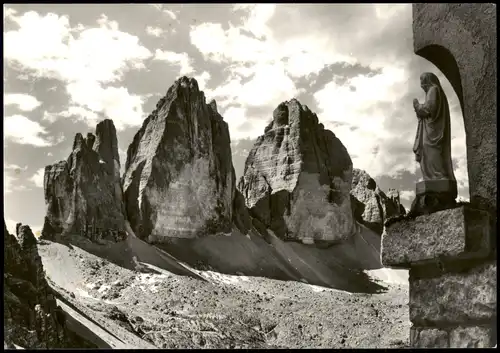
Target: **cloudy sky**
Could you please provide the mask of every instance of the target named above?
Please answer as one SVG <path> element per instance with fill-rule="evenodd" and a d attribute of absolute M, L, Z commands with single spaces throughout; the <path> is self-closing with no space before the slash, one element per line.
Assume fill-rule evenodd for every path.
<path fill-rule="evenodd" d="M 122 166 L 126 149 L 144 119 L 175 80 L 182 75 L 195 77 L 208 99 L 216 99 L 219 111 L 230 126 L 233 159 L 237 175 L 242 175 L 245 158 L 254 141 L 272 117 L 272 112 L 279 103 L 294 97 L 317 113 L 321 122 L 336 134 L 348 149 L 355 167 L 366 170 L 384 191 L 391 187 L 400 190 L 403 203 L 408 209 L 420 174 L 411 149 L 416 129 L 416 119 L 412 105 L 413 97 L 423 101 L 424 94 L 419 85 L 419 75 L 427 70 L 438 74 L 450 103 L 452 126 L 452 151 L 460 195 L 468 199 L 464 126 L 458 100 L 447 80 L 432 64 L 414 54 L 412 48 L 411 5 L 354 4 L 350 5 L 322 4 L 275 5 L 269 4 L 138 5 L 27 4 L 23 5 L 4 5 L 4 190 L 5 218 L 11 230 L 16 221 L 30 224 L 36 231 L 42 227 L 45 210 L 43 191 L 43 167 L 68 157 L 75 133 L 93 131 L 97 121 L 112 118 L 117 128 Z"/>

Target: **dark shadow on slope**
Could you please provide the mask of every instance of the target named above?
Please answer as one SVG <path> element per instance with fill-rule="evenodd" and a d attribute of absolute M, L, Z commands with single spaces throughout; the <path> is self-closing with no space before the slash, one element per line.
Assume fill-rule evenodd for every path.
<path fill-rule="evenodd" d="M 74 246 L 127 269 L 146 272 L 155 271 L 141 263 L 149 264 L 175 274 L 205 280 L 184 264 L 200 270 L 212 270 L 227 274 L 240 274 L 248 276 L 265 277 L 281 280 L 303 281 L 310 284 L 359 293 L 380 293 L 387 289 L 375 282 L 363 271 L 382 268 L 380 261 L 380 236 L 364 226 L 359 226 L 360 230 L 350 240 L 329 246 L 307 245 L 295 242 L 286 242 L 267 232 L 265 236 L 253 227 L 247 236 L 235 229 L 230 236 L 220 235 L 191 239 L 171 238 L 160 244 L 150 244 L 136 237 L 130 228 L 127 240 L 117 243 L 97 244 L 78 236 L 65 236 L 65 240 L 56 241 L 69 247 Z"/>
<path fill-rule="evenodd" d="M 140 262 L 148 263 L 177 275 L 188 276 L 202 280 L 206 280 L 182 264 L 170 254 L 137 238 L 131 229 L 129 229 L 127 239 L 123 241 L 114 243 L 110 242 L 99 244 L 77 235 L 66 235 L 57 238 L 53 241 L 69 247 L 71 249 L 73 245 L 91 254 L 111 262 L 126 269 L 144 272 L 156 272 L 150 268 L 141 265 Z"/>
<path fill-rule="evenodd" d="M 255 231 L 246 236 L 235 230 L 231 236 L 211 236 L 195 239 L 169 239 L 164 243 L 155 245 L 195 268 L 202 269 L 208 269 L 227 274 L 241 274 L 247 276 L 258 276 L 284 280 L 302 281 L 311 284 L 358 293 L 379 293 L 388 289 L 374 282 L 362 270 L 378 269 L 382 267 L 379 260 L 380 242 L 380 237 L 361 225 L 361 230 L 349 242 L 345 242 L 323 249 L 294 242 L 285 242 L 272 235 L 268 235 L 266 240 Z"/>

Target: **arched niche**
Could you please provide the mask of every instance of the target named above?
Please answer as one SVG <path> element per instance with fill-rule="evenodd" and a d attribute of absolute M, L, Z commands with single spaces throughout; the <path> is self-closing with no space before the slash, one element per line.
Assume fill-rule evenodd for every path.
<path fill-rule="evenodd" d="M 424 72 L 432 72 L 437 75 L 448 100 L 451 118 L 452 142 L 451 151 L 453 162 L 455 176 L 457 179 L 459 195 L 457 200 L 466 201 L 470 200 L 469 177 L 467 162 L 467 135 L 465 131 L 464 104 L 462 85 L 459 68 L 452 54 L 445 48 L 439 45 L 430 45 L 417 52 L 418 57 L 415 64 L 421 68 L 420 74 Z"/>
<path fill-rule="evenodd" d="M 416 3 L 412 5 L 413 39 L 414 52 L 434 64 L 446 76 L 460 100 L 466 137 L 466 150 L 470 200 L 475 207 L 490 211 L 492 218 L 496 218 L 497 200 L 497 86 L 496 70 L 497 64 L 497 54 L 496 5 L 483 3 L 469 4 Z"/>
<path fill-rule="evenodd" d="M 452 86 L 459 100 L 462 112 L 463 115 L 464 111 L 464 103 L 461 77 L 459 68 L 455 59 L 449 50 L 440 45 L 432 44 L 419 49 L 414 53 L 429 61 L 435 65 L 445 76 Z"/>

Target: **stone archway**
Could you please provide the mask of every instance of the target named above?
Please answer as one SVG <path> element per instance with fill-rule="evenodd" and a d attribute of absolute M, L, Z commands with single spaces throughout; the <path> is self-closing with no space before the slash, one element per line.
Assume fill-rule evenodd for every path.
<path fill-rule="evenodd" d="M 441 70 L 453 87 L 460 101 L 463 115 L 466 137 L 470 200 L 474 206 L 488 211 L 496 217 L 497 179 L 497 163 L 496 68 L 497 59 L 496 50 L 496 4 L 413 4 L 413 23 L 414 53 L 428 60 Z"/>
<path fill-rule="evenodd" d="M 459 68 L 455 59 L 449 50 L 442 46 L 432 44 L 419 49 L 415 53 L 418 55 L 434 64 L 446 77 L 452 86 L 459 100 L 463 115 L 464 105 L 462 85 Z"/>

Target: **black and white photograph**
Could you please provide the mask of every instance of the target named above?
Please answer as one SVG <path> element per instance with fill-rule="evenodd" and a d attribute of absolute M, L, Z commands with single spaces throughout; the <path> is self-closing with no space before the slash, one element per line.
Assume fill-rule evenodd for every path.
<path fill-rule="evenodd" d="M 497 27 L 496 4 L 482 3 L 345 4 L 327 3 L 106 3 L 14 4 L 3 4 L 4 270 L 4 349 L 278 349 L 496 348 L 497 334 Z"/>

